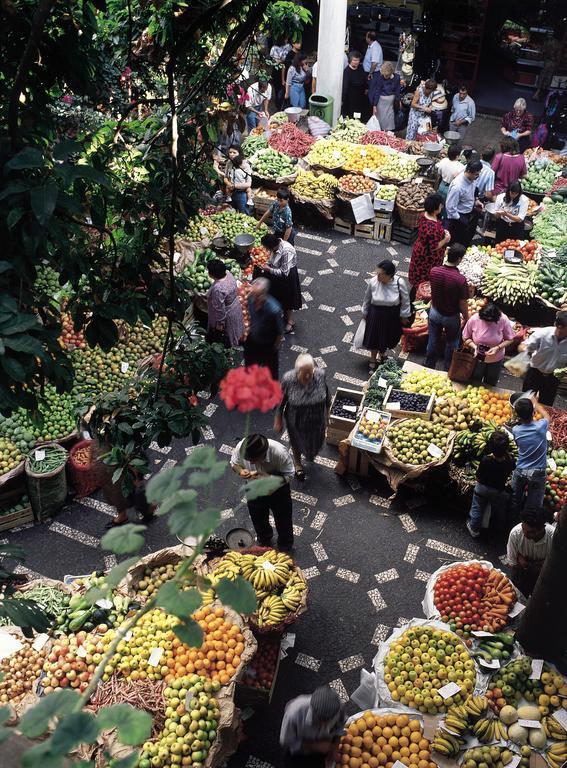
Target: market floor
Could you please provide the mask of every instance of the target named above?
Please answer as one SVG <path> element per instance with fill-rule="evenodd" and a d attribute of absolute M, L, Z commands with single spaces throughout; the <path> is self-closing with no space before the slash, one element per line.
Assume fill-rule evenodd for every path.
<path fill-rule="evenodd" d="M 309 578 L 308 612 L 290 629 L 292 646 L 282 660 L 270 709 L 247 712 L 240 749 L 230 762 L 233 767 L 264 768 L 283 765 L 277 737 L 286 701 L 323 683 L 330 683 L 346 701 L 358 686 L 362 668 L 370 669 L 377 647 L 391 629 L 413 617 L 423 617 L 421 604 L 428 575 L 446 562 L 475 557 L 498 562 L 505 549 L 503 541 L 496 538 L 471 540 L 464 526 L 465 509 L 440 486 L 434 503 L 407 491 L 391 503 L 389 487 L 379 478 L 362 479 L 352 476 L 340 478 L 332 471 L 338 454 L 334 447 L 325 446 L 304 483 L 293 481 L 296 545 L 294 556 Z M 332 393 L 338 385 L 360 387 L 368 377 L 368 362 L 364 352 L 353 353 L 350 343 L 360 318 L 361 305 L 369 273 L 380 259 L 390 257 L 399 263 L 400 274 L 407 274 L 410 249 L 402 245 L 344 238 L 335 232 L 310 233 L 301 231 L 296 242 L 307 308 L 297 314 L 296 334 L 287 336 L 282 351 L 282 370 L 290 369 L 297 354 L 307 349 L 326 370 Z M 98 500 L 89 498 L 68 505 L 53 521 L 11 533 L 5 538 L 24 547 L 27 561 L 19 570 L 60 579 L 66 574 L 82 574 L 113 565 L 115 558 L 103 554 L 98 543 L 113 510 Z M 223 404 L 217 398 L 206 405 L 211 427 L 205 433 L 205 443 L 215 445 L 226 456 L 241 437 L 245 418 L 237 414 L 226 415 Z M 217 498 L 224 517 L 219 532 L 223 535 L 236 526 L 251 527 L 246 509 L 233 510 L 240 498 L 237 478 L 227 471 L 224 484 L 219 484 Z M 143 554 L 177 543 L 160 518 L 148 528 Z M 171 448 L 150 450 L 151 460 L 156 473 L 182 459 L 188 444 L 178 443 Z M 253 427 L 272 437 L 271 416 L 256 414 Z M 518 389 L 519 381 L 505 379 L 501 385 Z M 348 711 L 358 711 L 352 701 Z"/>

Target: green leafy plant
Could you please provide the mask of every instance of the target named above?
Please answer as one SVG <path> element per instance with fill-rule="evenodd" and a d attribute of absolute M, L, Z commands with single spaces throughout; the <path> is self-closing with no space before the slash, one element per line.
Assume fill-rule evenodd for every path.
<path fill-rule="evenodd" d="M 278 0 L 269 4 L 265 17 L 266 23 L 274 38 L 278 39 L 285 36 L 292 42 L 296 42 L 301 40 L 305 27 L 312 23 L 312 16 L 309 10 L 294 2 L 290 2 L 286 0 Z"/>

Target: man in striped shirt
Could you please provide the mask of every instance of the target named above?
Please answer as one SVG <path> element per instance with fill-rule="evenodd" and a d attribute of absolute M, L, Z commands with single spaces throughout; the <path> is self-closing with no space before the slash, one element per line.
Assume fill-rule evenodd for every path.
<path fill-rule="evenodd" d="M 526 507 L 520 516 L 521 522 L 510 531 L 507 547 L 507 558 L 512 570 L 512 580 L 516 587 L 527 597 L 531 595 L 544 562 L 551 549 L 552 542 L 555 526 L 545 522 L 543 509 L 535 507 Z"/>

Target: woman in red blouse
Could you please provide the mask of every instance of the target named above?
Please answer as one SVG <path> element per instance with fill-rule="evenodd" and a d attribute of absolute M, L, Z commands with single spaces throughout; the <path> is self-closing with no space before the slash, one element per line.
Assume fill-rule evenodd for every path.
<path fill-rule="evenodd" d="M 501 133 L 505 136 L 507 136 L 517 140 L 522 154 L 530 145 L 530 136 L 533 129 L 534 117 L 527 110 L 527 104 L 524 98 L 518 98 L 515 102 L 512 110 L 503 116 L 501 126 Z"/>
<path fill-rule="evenodd" d="M 439 219 L 443 206 L 443 199 L 439 194 L 435 193 L 427 196 L 424 202 L 425 211 L 418 223 L 418 236 L 413 248 L 409 268 L 408 278 L 412 289 L 412 295 L 414 297 L 418 284 L 429 280 L 430 271 L 434 266 L 438 266 L 443 263 L 445 248 L 450 240 L 450 233 L 444 229 Z"/>

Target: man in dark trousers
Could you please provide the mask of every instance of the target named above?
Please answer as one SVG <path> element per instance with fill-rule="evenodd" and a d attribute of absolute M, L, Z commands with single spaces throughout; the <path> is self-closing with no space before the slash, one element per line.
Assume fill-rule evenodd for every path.
<path fill-rule="evenodd" d="M 472 160 L 467 163 L 463 173 L 458 174 L 450 183 L 445 204 L 447 227 L 451 235 L 451 242 L 454 244 L 458 243 L 468 249 L 475 232 L 478 213 L 482 208 L 481 204 L 477 202 L 476 191 L 477 182 L 483 167 L 480 160 Z"/>
<path fill-rule="evenodd" d="M 272 546 L 273 530 L 269 521 L 269 513 L 272 511 L 278 536 L 277 545 L 279 549 L 290 550 L 293 546 L 292 502 L 290 488 L 290 483 L 295 471 L 293 462 L 288 450 L 278 442 L 259 434 L 251 434 L 236 445 L 231 458 L 231 468 L 244 479 L 253 480 L 264 477 L 273 477 L 280 480 L 279 486 L 268 495 L 248 500 L 248 507 L 257 538 L 257 543 L 261 546 Z"/>
<path fill-rule="evenodd" d="M 269 295 L 270 283 L 268 279 L 260 277 L 252 282 L 248 303 L 250 319 L 250 326 L 248 336 L 244 344 L 244 362 L 246 366 L 256 364 L 268 367 L 274 379 L 278 380 L 279 370 L 279 348 L 284 335 L 284 324 L 282 307 L 276 299 Z"/>

